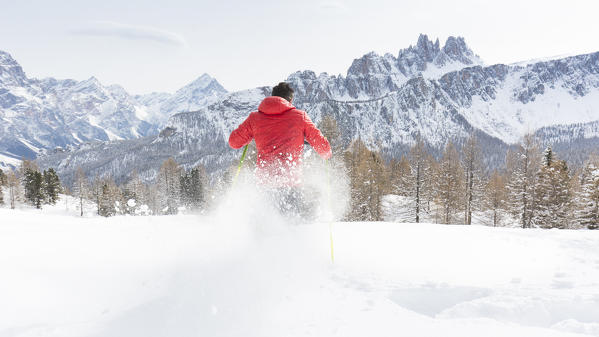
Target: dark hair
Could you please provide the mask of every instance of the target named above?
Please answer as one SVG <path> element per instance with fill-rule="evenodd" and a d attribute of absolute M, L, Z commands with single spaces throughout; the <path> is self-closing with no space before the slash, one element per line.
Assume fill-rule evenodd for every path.
<path fill-rule="evenodd" d="M 274 87 L 273 87 L 271 96 L 276 96 L 281 97 L 291 102 L 293 98 L 294 94 L 294 90 L 290 87 L 288 83 L 284 82 L 280 82 L 279 84 Z"/>

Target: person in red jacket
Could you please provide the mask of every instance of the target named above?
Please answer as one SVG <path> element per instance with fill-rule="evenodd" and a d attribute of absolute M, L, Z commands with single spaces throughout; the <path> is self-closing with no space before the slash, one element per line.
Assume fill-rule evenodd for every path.
<path fill-rule="evenodd" d="M 230 147 L 238 149 L 248 144 L 254 139 L 257 147 L 257 172 L 263 183 L 276 186 L 299 186 L 301 182 L 301 162 L 303 153 L 304 141 L 308 142 L 312 147 L 323 159 L 331 158 L 331 148 L 328 141 L 310 119 L 306 112 L 295 108 L 292 104 L 294 91 L 287 83 L 282 82 L 273 88 L 271 96 L 265 98 L 258 107 L 258 111 L 252 112 L 240 126 L 232 132 L 229 138 Z"/>
<path fill-rule="evenodd" d="M 323 159 L 328 159 L 332 156 L 330 144 L 304 111 L 297 109 L 292 105 L 294 91 L 286 82 L 282 82 L 273 88 L 271 96 L 264 99 L 259 106 L 257 111 L 252 112 L 241 125 L 230 134 L 229 141 L 230 148 L 238 149 L 248 144 L 254 139 L 257 149 L 257 176 L 262 185 L 271 188 L 271 195 L 280 211 L 284 214 L 300 217 L 304 219 L 309 218 L 312 214 L 312 207 L 305 199 L 301 190 L 302 177 L 301 166 L 304 144 L 306 140 Z"/>

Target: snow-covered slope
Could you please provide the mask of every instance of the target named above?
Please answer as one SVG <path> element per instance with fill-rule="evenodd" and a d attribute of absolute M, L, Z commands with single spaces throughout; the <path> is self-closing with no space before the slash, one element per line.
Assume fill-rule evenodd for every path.
<path fill-rule="evenodd" d="M 599 336 L 599 232 L 559 230 L 531 230 L 422 224 L 368 223 L 334 223 L 335 265 L 330 262 L 328 225 L 324 223 L 290 226 L 266 217 L 263 210 L 225 211 L 201 217 L 191 216 L 79 218 L 72 215 L 0 208 L 0 318 L 0 335 L 14 337 L 42 336 L 71 337 L 261 336 L 419 336 L 436 337 L 490 336 L 565 337 Z"/>
<path fill-rule="evenodd" d="M 516 143 L 524 133 L 533 132 L 543 127 L 558 125 L 566 125 L 599 121 L 599 52 L 532 64 L 523 67 L 517 66 L 497 66 L 485 68 L 468 68 L 455 73 L 448 74 L 441 78 L 441 84 L 451 89 L 447 91 L 458 97 L 459 111 L 473 126 L 508 143 Z M 463 86 L 470 92 L 458 91 Z M 570 140 L 577 138 L 573 134 Z"/>
<path fill-rule="evenodd" d="M 7 53 L 0 51 L 0 154 L 13 158 L 34 158 L 40 153 L 92 141 L 101 141 L 133 139 L 158 133 L 168 118 L 176 113 L 193 110 L 213 102 L 226 91 L 216 80 L 205 74 L 174 94 L 153 94 L 135 97 L 129 94 L 119 85 L 103 86 L 94 76 L 85 81 L 61 80 L 50 78 L 40 80 L 28 78 L 19 64 Z M 3 165 L 12 165 L 12 162 L 2 161 Z"/>

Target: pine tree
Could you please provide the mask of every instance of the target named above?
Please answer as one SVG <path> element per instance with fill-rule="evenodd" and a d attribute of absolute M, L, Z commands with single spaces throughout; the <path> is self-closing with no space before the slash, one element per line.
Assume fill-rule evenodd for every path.
<path fill-rule="evenodd" d="M 101 193 L 99 197 L 99 215 L 107 217 L 115 215 L 120 213 L 124 213 L 123 207 L 125 207 L 122 201 L 121 191 L 112 179 L 103 179 L 100 185 L 101 187 Z"/>
<path fill-rule="evenodd" d="M 460 210 L 463 205 L 463 169 L 460 162 L 458 152 L 452 142 L 449 142 L 446 147 L 441 160 L 435 186 L 436 186 L 436 202 L 440 208 L 439 213 L 442 223 L 447 224 L 456 223 L 455 214 Z"/>
<path fill-rule="evenodd" d="M 101 186 L 101 190 L 99 206 L 98 211 L 100 216 L 108 217 L 114 215 L 115 213 L 110 194 L 110 189 L 107 182 L 103 182 Z"/>
<path fill-rule="evenodd" d="M 553 227 L 562 228 L 560 229 L 569 228 L 573 222 L 572 219 L 572 201 L 573 197 L 572 188 L 572 179 L 568 165 L 565 160 L 559 160 L 556 164 L 556 174 L 554 178 L 553 201 L 554 216 Z"/>
<path fill-rule="evenodd" d="M 7 177 L 6 175 L 2 169 L 0 169 L 0 186 L 6 186 L 7 182 Z"/>
<path fill-rule="evenodd" d="M 180 195 L 182 204 L 187 208 L 193 210 L 199 209 L 203 206 L 205 197 L 204 196 L 204 188 L 205 182 L 203 168 L 197 167 L 199 168 L 194 168 L 188 173 L 183 173 L 180 177 Z"/>
<path fill-rule="evenodd" d="M 550 146 L 548 146 L 543 153 L 542 160 L 542 167 L 551 167 L 553 163 L 554 159 L 552 147 Z"/>
<path fill-rule="evenodd" d="M 191 190 L 190 174 L 186 172 L 182 172 L 181 176 L 179 177 L 180 181 L 180 199 L 181 203 L 187 207 L 185 208 L 190 208 L 191 206 L 191 199 L 190 194 L 191 194 L 190 190 Z"/>
<path fill-rule="evenodd" d="M 0 170 L 0 205 L 4 204 L 4 198 L 3 191 L 3 187 L 7 186 L 7 178 L 5 174 L 1 168 Z"/>
<path fill-rule="evenodd" d="M 591 158 L 584 166 L 580 179 L 581 188 L 576 197 L 576 205 L 578 205 L 575 215 L 578 223 L 590 229 L 599 229 L 599 161 L 595 158 Z"/>
<path fill-rule="evenodd" d="M 48 170 L 44 170 L 43 175 L 43 194 L 45 199 L 45 203 L 51 204 L 53 205 L 57 203 L 58 196 L 61 191 L 61 187 L 60 180 L 58 176 L 53 168 L 49 168 Z"/>
<path fill-rule="evenodd" d="M 36 207 L 36 208 L 41 209 L 42 201 L 44 200 L 43 187 L 43 179 L 42 175 L 39 171 L 35 171 L 29 168 L 26 168 L 24 176 L 23 181 L 25 192 L 25 197 L 28 202 Z"/>
<path fill-rule="evenodd" d="M 570 178 L 567 164 L 563 161 L 556 159 L 550 146 L 543 153 L 540 169 L 537 174 L 535 194 L 536 208 L 532 221 L 535 225 L 545 228 L 568 228 L 571 200 Z"/>
<path fill-rule="evenodd" d="M 536 207 L 535 191 L 538 168 L 541 161 L 539 159 L 538 142 L 534 136 L 529 134 L 524 137 L 516 152 L 509 152 L 506 159 L 507 167 L 510 172 L 508 184 L 509 201 L 510 199 L 509 207 L 512 214 L 520 219 L 522 228 L 528 228 L 532 227 L 532 222 Z"/>
<path fill-rule="evenodd" d="M 196 210 L 204 207 L 205 201 L 205 194 L 207 179 L 205 170 L 203 166 L 199 166 L 192 169 L 189 176 L 190 180 L 189 199 L 189 204 L 191 208 Z"/>
<path fill-rule="evenodd" d="M 388 179 L 384 161 L 380 153 L 376 152 L 370 151 L 369 156 L 369 161 L 368 182 L 369 180 L 368 188 L 370 197 L 370 201 L 369 205 L 371 214 L 371 219 L 375 221 L 379 221 L 383 220 L 381 205 L 382 205 L 382 196 L 389 192 L 388 183 Z"/>

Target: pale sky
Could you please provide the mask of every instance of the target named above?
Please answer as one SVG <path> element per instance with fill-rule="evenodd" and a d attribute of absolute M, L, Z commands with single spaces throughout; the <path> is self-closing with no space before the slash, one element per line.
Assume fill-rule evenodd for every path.
<path fill-rule="evenodd" d="M 463 36 L 468 44 L 487 64 L 506 63 L 565 54 L 577 54 L 599 51 L 599 0 L 591 0 L 411 1 L 359 0 L 254 1 L 114 0 L 91 1 L 75 0 L 34 1 L 26 0 L 0 0 L 0 50 L 8 52 L 21 64 L 29 77 L 51 77 L 83 80 L 95 75 L 103 84 L 117 83 L 133 94 L 157 91 L 173 92 L 204 73 L 214 76 L 226 89 L 231 91 L 276 84 L 298 69 L 344 75 L 353 60 L 371 51 L 396 54 L 399 50 L 415 44 L 421 32 L 433 39 L 439 38 L 442 44 L 448 36 Z"/>

